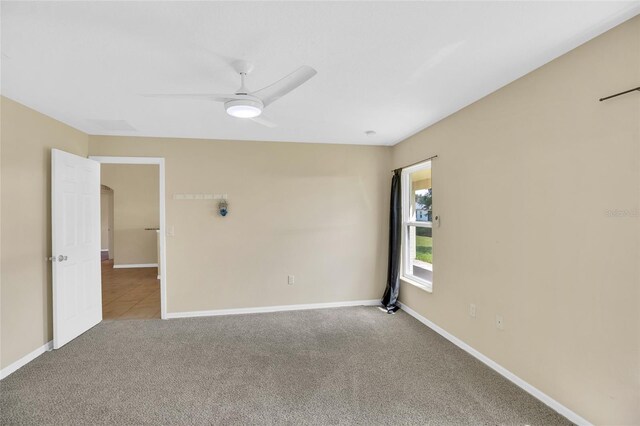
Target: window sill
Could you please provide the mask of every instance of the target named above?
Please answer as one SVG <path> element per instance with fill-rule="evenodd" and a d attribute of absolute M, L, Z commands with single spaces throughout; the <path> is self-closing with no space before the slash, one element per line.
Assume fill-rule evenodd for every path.
<path fill-rule="evenodd" d="M 428 293 L 432 293 L 433 292 L 432 287 L 432 283 L 423 283 L 415 281 L 405 277 L 400 277 L 401 281 L 412 285 Z"/>

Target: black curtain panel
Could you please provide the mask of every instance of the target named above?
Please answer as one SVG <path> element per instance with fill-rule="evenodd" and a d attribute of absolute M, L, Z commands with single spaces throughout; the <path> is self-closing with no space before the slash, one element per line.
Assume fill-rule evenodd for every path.
<path fill-rule="evenodd" d="M 401 255 L 401 228 L 402 224 L 401 211 L 401 170 L 399 169 L 394 171 L 392 179 L 390 202 L 389 229 L 389 240 L 388 261 L 387 284 L 381 303 L 388 313 L 395 313 L 399 308 L 397 304 L 400 286 L 399 280 Z"/>

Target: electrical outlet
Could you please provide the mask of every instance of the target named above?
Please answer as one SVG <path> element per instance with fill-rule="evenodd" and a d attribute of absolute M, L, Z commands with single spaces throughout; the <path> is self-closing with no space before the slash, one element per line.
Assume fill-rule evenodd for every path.
<path fill-rule="evenodd" d="M 504 320 L 502 316 L 500 315 L 496 315 L 496 325 L 497 329 L 502 330 L 504 330 Z"/>
<path fill-rule="evenodd" d="M 474 304 L 470 304 L 469 307 L 469 313 L 470 317 L 476 318 L 476 305 Z"/>
<path fill-rule="evenodd" d="M 293 285 L 295 281 L 295 277 L 292 275 L 288 275 L 288 285 Z"/>

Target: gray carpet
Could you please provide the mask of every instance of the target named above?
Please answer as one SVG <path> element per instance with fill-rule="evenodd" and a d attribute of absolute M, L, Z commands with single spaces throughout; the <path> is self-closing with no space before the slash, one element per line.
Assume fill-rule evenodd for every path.
<path fill-rule="evenodd" d="M 43 355 L 0 382 L 0 424 L 124 424 L 131 425 L 154 424 L 352 424 L 543 425 L 570 424 L 567 420 L 405 313 L 386 315 L 373 306 L 305 311 L 173 320 L 132 320 L 103 322 L 61 349 Z"/>

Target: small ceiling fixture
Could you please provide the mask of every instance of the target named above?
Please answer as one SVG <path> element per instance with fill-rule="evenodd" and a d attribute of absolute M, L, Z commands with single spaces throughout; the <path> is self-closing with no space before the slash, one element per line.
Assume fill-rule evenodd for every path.
<path fill-rule="evenodd" d="M 372 130 L 369 130 L 365 131 L 365 134 L 370 137 L 375 136 L 377 134 L 376 131 Z"/>

